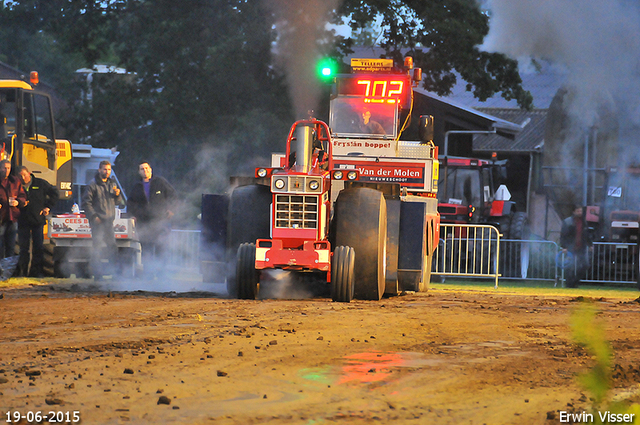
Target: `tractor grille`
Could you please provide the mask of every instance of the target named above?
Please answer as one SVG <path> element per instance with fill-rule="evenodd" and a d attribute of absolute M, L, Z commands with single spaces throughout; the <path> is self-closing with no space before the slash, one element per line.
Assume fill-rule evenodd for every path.
<path fill-rule="evenodd" d="M 317 228 L 318 222 L 318 196 L 292 195 L 282 195 L 278 194 L 276 197 L 276 228 L 290 228 L 313 229 Z"/>

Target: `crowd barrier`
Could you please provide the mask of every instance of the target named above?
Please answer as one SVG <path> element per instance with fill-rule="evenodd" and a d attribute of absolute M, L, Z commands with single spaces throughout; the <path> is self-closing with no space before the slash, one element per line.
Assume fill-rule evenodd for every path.
<path fill-rule="evenodd" d="M 554 282 L 556 286 L 564 286 L 564 266 L 575 267 L 574 262 L 568 262 L 559 245 L 552 241 L 540 240 L 515 240 L 501 238 L 496 227 L 485 225 L 471 225 L 441 224 L 441 238 L 433 256 L 432 274 L 437 276 L 493 279 L 497 288 L 499 279 L 516 280 L 537 280 Z M 596 242 L 588 252 L 586 272 L 581 278 L 584 283 L 621 284 L 638 284 L 639 254 L 637 244 L 625 243 Z M 169 265 L 194 269 L 200 269 L 200 230 L 174 230 L 170 233 L 166 259 Z"/>

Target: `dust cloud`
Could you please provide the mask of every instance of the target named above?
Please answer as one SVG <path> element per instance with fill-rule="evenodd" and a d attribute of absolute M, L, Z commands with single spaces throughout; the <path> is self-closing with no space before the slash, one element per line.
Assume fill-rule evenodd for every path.
<path fill-rule="evenodd" d="M 323 46 L 328 46 L 330 33 L 326 29 L 330 13 L 338 6 L 340 0 L 263 0 L 272 18 L 272 28 L 277 32 L 277 39 L 273 46 L 277 67 L 286 75 L 296 119 L 308 118 L 308 111 L 317 109 L 320 99 L 320 84 L 314 72 Z M 206 278 L 215 283 L 203 283 L 196 264 L 188 272 L 184 264 L 190 259 L 184 259 L 178 264 L 172 259 L 160 257 L 153 261 L 143 260 L 145 268 L 155 272 L 152 278 L 114 280 L 103 283 L 111 290 L 173 291 L 178 292 L 208 290 L 226 293 L 224 272 Z M 228 181 L 229 175 L 243 175 L 242 170 L 230 170 L 228 160 L 233 145 L 227 144 L 220 147 L 202 146 L 191 174 L 194 184 L 187 197 L 186 204 L 200 205 L 198 198 L 204 193 L 229 193 L 233 190 Z M 298 279 L 290 273 L 281 271 L 271 271 L 263 274 L 265 278 L 265 291 L 261 291 L 261 298 L 307 298 L 313 293 L 299 285 Z M 269 159 L 256 156 L 245 162 L 244 167 L 248 170 L 252 165 L 263 166 L 268 164 Z M 226 258 L 224 248 L 214 248 L 212 252 L 199 253 L 224 262 Z M 183 214 L 196 215 L 197 211 L 184 211 Z M 172 244 L 172 251 L 181 251 Z M 210 248 L 201 246 L 201 251 Z M 180 265 L 176 270 L 172 265 Z"/>
<path fill-rule="evenodd" d="M 575 96 L 568 111 L 574 122 L 584 127 L 592 126 L 597 123 L 602 110 L 613 110 L 631 125 L 640 125 L 640 66 L 638 53 L 640 49 L 640 5 L 637 1 L 619 0 L 522 0 L 515 2 L 508 0 L 488 0 L 485 5 L 490 9 L 490 31 L 480 49 L 492 52 L 500 52 L 527 64 L 530 59 L 546 60 L 565 67 L 568 72 L 569 83 Z"/>
<path fill-rule="evenodd" d="M 640 132 L 640 20 L 640 2 L 629 0 L 485 0 L 481 6 L 489 11 L 491 29 L 479 49 L 490 52 L 499 52 L 517 60 L 524 68 L 539 62 L 549 63 L 566 71 L 567 80 L 564 87 L 558 92 L 547 117 L 547 132 L 545 136 L 545 165 L 562 168 L 565 176 L 547 177 L 548 181 L 566 188 L 565 192 L 556 194 L 557 199 L 571 199 L 575 201 L 598 202 L 598 195 L 587 193 L 584 185 L 596 186 L 583 180 L 582 171 L 567 171 L 571 166 L 576 170 L 588 167 L 604 169 L 610 166 L 622 166 L 640 162 L 640 151 L 637 146 L 637 136 Z"/>

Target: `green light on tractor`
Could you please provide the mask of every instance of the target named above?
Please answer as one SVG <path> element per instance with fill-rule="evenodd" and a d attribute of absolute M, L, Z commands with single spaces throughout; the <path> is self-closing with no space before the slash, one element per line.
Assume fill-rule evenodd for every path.
<path fill-rule="evenodd" d="M 336 73 L 337 65 L 333 59 L 329 58 L 323 58 L 318 64 L 318 72 L 320 79 L 326 82 L 330 82 L 334 77 Z"/>

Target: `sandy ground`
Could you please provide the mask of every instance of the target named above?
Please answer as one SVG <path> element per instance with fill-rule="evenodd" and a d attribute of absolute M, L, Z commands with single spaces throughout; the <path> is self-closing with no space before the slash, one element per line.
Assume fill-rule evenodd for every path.
<path fill-rule="evenodd" d="M 363 423 L 440 424 L 559 424 L 561 411 L 581 412 L 591 407 L 590 394 L 580 388 L 575 377 L 595 364 L 588 352 L 573 342 L 568 318 L 580 300 L 573 296 L 519 295 L 491 288 L 464 291 L 437 289 L 370 302 L 334 303 L 326 298 L 245 301 L 226 299 L 224 285 L 192 283 L 190 292 L 167 292 L 176 282 L 119 281 L 98 285 L 88 280 L 43 280 L 19 282 L 0 288 L 0 420 L 14 424 L 16 416 L 40 412 L 52 422 L 73 423 L 74 411 L 83 424 L 157 423 L 220 424 L 358 424 Z M 611 395 L 638 402 L 640 375 L 640 305 L 631 291 L 628 298 L 594 300 L 614 353 Z"/>

